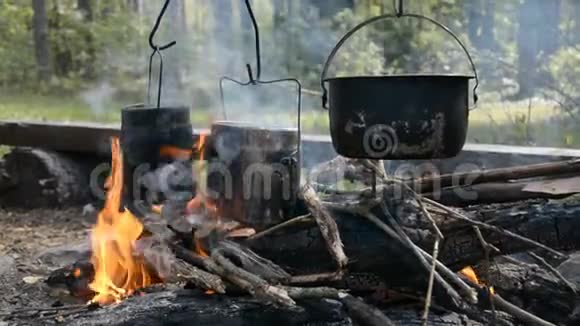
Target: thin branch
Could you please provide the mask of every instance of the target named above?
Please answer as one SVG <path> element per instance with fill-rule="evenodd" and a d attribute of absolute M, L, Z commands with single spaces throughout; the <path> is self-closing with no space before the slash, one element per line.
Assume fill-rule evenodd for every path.
<path fill-rule="evenodd" d="M 515 317 L 527 325 L 542 326 L 557 326 L 554 324 L 549 322 L 542 319 L 541 318 L 522 309 L 509 302 L 496 294 L 491 294 L 492 299 L 497 307 L 501 310 Z"/>
<path fill-rule="evenodd" d="M 336 272 L 323 273 L 303 275 L 293 276 L 289 279 L 288 284 L 308 284 L 312 283 L 331 282 L 341 280 L 343 276 L 343 271 L 338 271 Z"/>
<path fill-rule="evenodd" d="M 257 233 L 251 236 L 246 239 L 247 242 L 251 242 L 257 240 L 273 233 L 280 230 L 293 225 L 302 223 L 312 221 L 312 214 L 307 214 L 305 215 L 296 217 L 278 224 L 271 227 L 267 229 Z"/>
<path fill-rule="evenodd" d="M 417 258 L 426 271 L 430 273 L 431 268 L 427 259 L 421 252 L 419 247 L 414 244 L 409 237 L 404 231 L 397 221 L 388 213 L 390 225 L 403 241 L 403 242 L 411 251 Z M 455 303 L 459 303 L 461 299 L 460 295 L 451 286 L 448 282 L 439 275 L 439 273 L 435 273 L 434 277 L 437 281 L 445 289 L 447 293 L 452 299 Z M 435 260 L 430 256 L 433 264 L 436 264 L 436 260 Z"/>
<path fill-rule="evenodd" d="M 573 292 L 571 293 L 577 293 L 577 287 L 563 276 L 558 270 L 551 265 L 544 259 L 536 254 L 532 252 L 528 252 L 528 255 L 538 262 L 542 266 L 547 269 L 555 276 L 566 286 Z"/>
<path fill-rule="evenodd" d="M 433 287 L 434 281 L 434 277 L 436 273 L 436 264 L 439 248 L 439 239 L 436 239 L 434 243 L 433 252 L 432 257 L 433 259 L 430 272 L 429 277 L 427 292 L 425 296 L 425 302 L 424 309 L 422 317 L 422 326 L 428 326 L 428 318 L 431 304 Z"/>
<path fill-rule="evenodd" d="M 496 247 L 488 243 L 483 236 L 479 227 L 473 225 L 473 229 L 476 234 L 484 252 L 485 262 L 485 279 L 488 280 L 490 279 L 490 274 L 489 270 L 491 262 L 491 251 L 498 253 L 501 251 Z M 492 311 L 493 322 L 497 322 L 497 313 L 495 307 L 494 301 L 493 301 L 490 296 L 490 300 L 489 300 Z M 488 290 L 491 291 L 489 287 Z"/>

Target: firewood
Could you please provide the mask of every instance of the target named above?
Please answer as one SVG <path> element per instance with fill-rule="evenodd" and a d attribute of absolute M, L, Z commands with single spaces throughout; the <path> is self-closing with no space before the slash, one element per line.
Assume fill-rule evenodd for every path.
<path fill-rule="evenodd" d="M 82 157 L 40 149 L 22 148 L 13 148 L 4 158 L 0 188 L 2 188 L 2 196 L 0 196 L 0 205 L 11 207 L 24 207 L 28 208 L 39 207 L 56 207 L 85 204 L 91 199 L 89 180 L 92 168 L 97 165 L 94 158 Z"/>
<path fill-rule="evenodd" d="M 296 303 L 289 297 L 287 292 L 283 289 L 269 284 L 263 279 L 236 266 L 224 256 L 222 254 L 219 249 L 217 249 L 212 251 L 212 259 L 219 265 L 218 269 L 214 267 L 214 272 L 224 277 L 241 288 L 247 291 L 255 297 L 265 301 L 283 306 L 292 307 L 296 306 Z"/>
<path fill-rule="evenodd" d="M 463 207 L 471 205 L 495 203 L 514 202 L 531 199 L 539 198 L 556 199 L 565 197 L 569 195 L 531 192 L 524 190 L 530 182 L 488 182 L 486 183 L 477 184 L 466 186 L 450 187 L 444 188 L 434 192 L 424 193 L 424 197 L 435 200 L 442 204 L 457 207 Z"/>
<path fill-rule="evenodd" d="M 171 270 L 167 277 L 164 280 L 164 282 L 172 283 L 179 282 L 189 282 L 201 289 L 214 291 L 217 293 L 225 293 L 225 286 L 220 277 L 190 265 L 179 259 L 175 259 L 171 266 Z"/>
<path fill-rule="evenodd" d="M 479 228 L 485 229 L 502 234 L 506 237 L 522 242 L 530 246 L 540 248 L 558 257 L 566 257 L 566 255 L 547 246 L 529 238 L 487 223 L 475 220 L 462 214 L 459 212 L 436 202 L 425 198 L 424 200 L 428 203 L 448 213 L 450 217 L 456 218 Z"/>
<path fill-rule="evenodd" d="M 285 283 L 291 276 L 279 266 L 269 260 L 262 257 L 250 250 L 232 241 L 222 240 L 217 246 L 221 252 L 223 252 L 229 258 L 238 263 L 239 263 L 240 267 L 249 272 L 263 278 L 267 281 L 273 283 Z"/>
<path fill-rule="evenodd" d="M 530 264 L 515 260 L 508 261 L 503 257 L 497 258 L 497 263 L 490 266 L 489 279 L 484 279 L 485 283 L 493 287 L 496 293 L 500 294 L 504 298 L 519 306 L 521 308 L 554 323 L 561 324 L 570 324 L 570 319 L 576 306 L 577 296 L 568 286 L 552 273 L 535 264 Z M 481 266 L 477 266 L 476 271 L 481 271 Z"/>
<path fill-rule="evenodd" d="M 339 271 L 343 270 L 348 262 L 348 259 L 344 252 L 343 245 L 336 221 L 331 216 L 327 209 L 322 204 L 313 188 L 307 184 L 302 188 L 302 197 L 311 214 L 315 218 L 322 235 L 326 242 L 328 250 L 329 250 L 334 260 L 338 265 L 338 269 Z"/>

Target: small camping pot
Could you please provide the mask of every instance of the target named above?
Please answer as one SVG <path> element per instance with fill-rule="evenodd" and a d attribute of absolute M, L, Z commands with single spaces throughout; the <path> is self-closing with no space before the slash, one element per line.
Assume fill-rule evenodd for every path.
<path fill-rule="evenodd" d="M 120 141 L 123 157 L 123 188 L 124 204 L 135 214 L 141 215 L 154 203 L 159 203 L 166 199 L 178 200 L 186 202 L 193 197 L 193 180 L 191 166 L 191 160 L 193 141 L 189 109 L 183 107 L 159 108 L 140 106 L 125 107 L 122 111 L 122 117 Z"/>
<path fill-rule="evenodd" d="M 459 38 L 445 26 L 428 17 L 413 14 L 387 15 L 375 17 L 363 22 L 344 35 L 331 52 L 325 63 L 321 77 L 321 85 L 323 90 L 322 103 L 323 107 L 329 110 L 330 130 L 333 145 L 338 154 L 352 158 L 385 159 L 424 159 L 453 157 L 461 151 L 465 142 L 468 126 L 469 100 L 469 80 L 475 78 L 476 82 L 473 91 L 474 104 L 477 102 L 476 90 L 478 85 L 477 72 L 471 56 Z M 473 75 L 423 75 L 419 74 L 379 76 L 363 76 L 326 78 L 329 66 L 339 49 L 355 32 L 368 25 L 379 20 L 399 17 L 412 17 L 426 20 L 440 27 L 455 39 L 466 54 L 473 70 Z"/>
<path fill-rule="evenodd" d="M 229 121 L 217 121 L 212 124 L 211 131 L 210 149 L 207 171 L 207 183 L 208 197 L 214 198 L 219 216 L 240 221 L 245 225 L 260 229 L 279 223 L 293 216 L 300 182 L 299 133 L 296 128 L 265 128 L 249 123 Z"/>

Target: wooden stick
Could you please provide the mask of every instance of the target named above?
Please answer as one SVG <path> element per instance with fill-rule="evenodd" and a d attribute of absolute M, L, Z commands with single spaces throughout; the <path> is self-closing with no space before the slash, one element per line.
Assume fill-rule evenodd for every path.
<path fill-rule="evenodd" d="M 406 246 L 405 242 L 388 226 L 373 214 L 368 212 L 368 210 L 362 210 L 360 211 L 349 206 L 347 207 L 341 204 L 331 203 L 325 203 L 326 206 L 333 209 L 340 210 L 355 214 L 363 217 L 372 223 L 392 238 Z M 465 282 L 446 266 L 436 259 L 437 269 L 444 276 L 458 286 L 461 291 L 467 300 L 473 304 L 477 303 L 477 295 L 474 289 L 469 286 Z M 412 247 L 423 255 L 428 260 L 432 261 L 432 257 L 421 248 L 411 242 Z M 454 289 L 450 287 L 445 289 L 449 292 Z M 428 266 L 426 270 L 429 270 Z"/>
<path fill-rule="evenodd" d="M 326 298 L 338 300 L 341 299 L 345 292 L 338 290 L 334 288 L 326 287 L 314 287 L 308 288 L 302 287 L 286 286 L 280 287 L 285 290 L 292 299 L 296 300 L 318 298 Z"/>
<path fill-rule="evenodd" d="M 554 324 L 549 322 L 542 319 L 541 318 L 522 309 L 509 302 L 496 294 L 490 294 L 495 305 L 499 309 L 515 317 L 527 325 L 544 326 L 557 326 Z"/>
<path fill-rule="evenodd" d="M 242 246 L 234 242 L 226 240 L 221 240 L 217 246 L 223 253 L 227 253 L 228 257 L 235 257 L 241 268 L 264 279 L 269 282 L 274 283 L 283 283 L 292 277 L 285 270 L 273 262 L 258 255 L 249 249 Z"/>
<path fill-rule="evenodd" d="M 282 306 L 291 307 L 295 307 L 296 305 L 295 301 L 290 298 L 284 289 L 270 285 L 267 281 L 236 266 L 224 256 L 221 253 L 219 248 L 212 251 L 211 258 L 216 261 L 221 269 L 216 269 L 217 274 L 227 279 L 249 293 L 253 296 L 261 300 Z"/>
<path fill-rule="evenodd" d="M 289 279 L 288 284 L 307 284 L 312 283 L 331 282 L 340 280 L 343 276 L 343 271 L 338 271 L 336 272 L 323 273 L 303 275 L 293 276 Z"/>
<path fill-rule="evenodd" d="M 333 258 L 338 265 L 339 270 L 344 270 L 348 262 L 348 258 L 344 252 L 343 244 L 340 235 L 336 221 L 331 216 L 327 209 L 323 206 L 318 196 L 312 187 L 307 183 L 302 190 L 302 196 L 306 205 L 315 219 L 330 252 Z"/>
<path fill-rule="evenodd" d="M 551 265 L 544 259 L 536 254 L 532 252 L 528 252 L 528 255 L 538 262 L 541 265 L 547 269 L 555 276 L 574 293 L 577 293 L 577 287 L 563 276 L 558 270 Z"/>
<path fill-rule="evenodd" d="M 190 282 L 195 286 L 204 290 L 212 290 L 223 295 L 225 292 L 225 285 L 220 277 L 218 276 L 191 265 L 180 259 L 176 259 L 171 268 L 172 269 L 171 276 L 163 281 L 170 283 L 178 281 L 179 282 Z"/>
<path fill-rule="evenodd" d="M 535 241 L 499 227 L 475 220 L 455 211 L 452 209 L 432 200 L 423 197 L 422 199 L 427 203 L 432 205 L 447 212 L 451 216 L 458 219 L 475 226 L 505 235 L 505 236 L 519 241 L 531 246 L 543 249 L 561 258 L 566 258 L 567 256 L 560 252 Z"/>
<path fill-rule="evenodd" d="M 418 248 L 411 240 L 396 220 L 388 212 L 389 220 L 391 226 L 403 241 L 403 242 L 411 251 L 417 258 L 426 271 L 430 272 L 431 268 L 427 259 Z M 461 297 L 449 283 L 438 274 L 440 273 L 435 273 L 434 277 L 437 281 L 444 288 L 455 304 L 461 303 Z M 433 263 L 435 264 L 436 260 L 431 257 Z"/>
<path fill-rule="evenodd" d="M 434 185 L 441 187 L 456 186 L 463 185 L 467 182 L 471 185 L 487 182 L 494 182 L 530 178 L 535 177 L 548 176 L 580 172 L 580 159 L 568 160 L 568 161 L 544 163 L 520 166 L 469 172 L 447 174 L 436 176 L 423 177 L 423 178 L 403 181 L 410 186 L 416 185 L 415 190 L 422 192 L 430 191 Z"/>
<path fill-rule="evenodd" d="M 273 226 L 272 227 L 257 233 L 247 238 L 246 241 L 249 242 L 257 240 L 291 225 L 299 224 L 305 222 L 313 220 L 311 214 L 307 214 L 305 215 L 296 217 L 278 224 Z"/>
<path fill-rule="evenodd" d="M 436 273 L 436 264 L 439 248 L 439 243 L 440 239 L 439 238 L 435 240 L 433 249 L 431 270 L 429 276 L 427 292 L 425 296 L 425 302 L 424 309 L 422 317 L 422 326 L 428 326 L 428 319 L 430 308 L 431 303 L 433 286 L 434 282 L 434 277 Z"/>
<path fill-rule="evenodd" d="M 479 227 L 473 225 L 473 229 L 476 234 L 484 252 L 485 262 L 485 276 L 486 280 L 490 280 L 489 275 L 490 275 L 489 271 L 491 262 L 491 251 L 494 251 L 500 254 L 500 250 L 496 247 L 488 243 L 483 236 Z M 495 307 L 494 301 L 490 298 L 489 300 L 492 312 L 493 322 L 495 323 L 497 319 L 497 313 Z"/>

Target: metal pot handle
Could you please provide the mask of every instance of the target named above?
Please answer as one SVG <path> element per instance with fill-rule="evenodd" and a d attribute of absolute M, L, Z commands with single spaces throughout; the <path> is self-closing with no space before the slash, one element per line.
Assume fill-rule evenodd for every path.
<path fill-rule="evenodd" d="M 398 14 L 387 14 L 371 18 L 357 25 L 343 36 L 335 46 L 329 55 L 322 70 L 321 79 L 321 86 L 323 91 L 322 100 L 322 107 L 328 109 L 327 103 L 328 101 L 328 91 L 325 85 L 326 77 L 331 62 L 342 45 L 355 33 L 362 28 L 379 20 L 386 19 L 404 17 L 412 17 L 429 21 L 442 29 L 455 39 L 456 41 L 461 47 L 465 53 L 468 59 L 474 74 L 475 81 L 475 85 L 473 89 L 473 93 L 474 107 L 478 100 L 478 96 L 476 92 L 479 85 L 479 81 L 477 71 L 475 65 L 471 56 L 465 45 L 461 41 L 449 28 L 433 19 L 428 17 L 416 14 L 410 14 L 400 13 Z"/>

